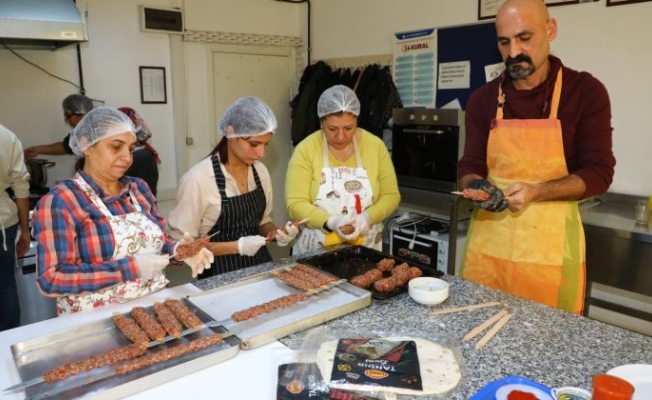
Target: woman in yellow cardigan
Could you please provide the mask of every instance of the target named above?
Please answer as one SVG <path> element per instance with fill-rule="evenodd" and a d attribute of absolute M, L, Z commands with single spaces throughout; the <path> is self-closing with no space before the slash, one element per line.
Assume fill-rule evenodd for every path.
<path fill-rule="evenodd" d="M 308 219 L 293 248 L 293 254 L 301 254 L 317 248 L 341 243 L 361 244 L 378 250 L 382 249 L 382 221 L 397 209 L 400 199 L 396 176 L 389 152 L 381 139 L 363 129 L 357 127 L 357 119 L 360 112 L 360 103 L 354 91 L 344 85 L 338 85 L 325 90 L 318 100 L 318 115 L 320 119 L 321 129 L 308 136 L 297 145 L 290 160 L 286 176 L 285 195 L 288 212 L 293 220 Z"/>

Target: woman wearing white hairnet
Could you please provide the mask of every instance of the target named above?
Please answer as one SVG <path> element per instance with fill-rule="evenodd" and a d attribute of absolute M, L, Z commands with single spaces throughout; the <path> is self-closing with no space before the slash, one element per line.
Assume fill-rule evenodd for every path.
<path fill-rule="evenodd" d="M 289 222 L 280 230 L 271 220 L 272 204 L 272 185 L 268 170 L 259 160 L 265 156 L 265 148 L 272 138 L 277 127 L 276 117 L 270 107 L 260 99 L 253 97 L 244 97 L 235 101 L 219 119 L 218 128 L 223 137 L 207 157 L 194 166 L 182 177 L 178 188 L 175 208 L 170 213 L 169 220 L 172 235 L 181 235 L 184 231 L 195 237 L 212 235 L 208 247 L 216 257 L 213 267 L 199 276 L 203 278 L 271 261 L 271 256 L 266 247 L 268 241 L 275 240 L 278 246 L 287 246 L 298 233 L 298 228 Z"/>
<path fill-rule="evenodd" d="M 157 209 L 153 195 L 144 180 L 123 175 L 132 163 L 132 153 L 136 143 L 135 128 L 128 116 L 114 108 L 100 107 L 88 112 L 71 134 L 70 146 L 78 157 L 77 171 L 73 178 L 59 183 L 39 201 L 34 212 L 32 233 L 37 242 L 37 284 L 44 296 L 57 297 L 57 312 L 61 314 L 90 310 L 106 304 L 128 301 L 164 288 L 168 282 L 163 272 L 179 243 L 188 243 L 188 238 L 178 242 L 171 239 L 165 232 L 165 222 Z M 209 266 L 214 256 L 204 248 L 197 254 L 183 260 L 191 267 L 195 276 Z"/>
<path fill-rule="evenodd" d="M 285 195 L 288 213 L 292 219 L 309 219 L 292 249 L 295 255 L 326 246 L 344 243 L 364 245 L 378 250 L 382 250 L 382 221 L 396 210 L 400 201 L 396 175 L 388 150 L 381 139 L 363 129 L 357 128 L 357 118 L 360 112 L 360 103 L 354 91 L 344 85 L 336 85 L 324 91 L 318 101 L 318 115 L 320 119 L 321 129 L 302 140 L 296 147 L 290 160 L 286 176 Z"/>

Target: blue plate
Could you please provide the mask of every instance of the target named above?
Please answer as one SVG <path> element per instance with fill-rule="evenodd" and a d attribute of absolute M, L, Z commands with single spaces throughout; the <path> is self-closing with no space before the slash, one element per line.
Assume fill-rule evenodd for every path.
<path fill-rule="evenodd" d="M 495 381 L 493 381 L 483 387 L 468 400 L 505 400 L 508 393 L 514 390 L 519 390 L 529 392 L 534 394 L 542 400 L 550 400 L 554 399 L 551 393 L 551 388 L 523 377 L 517 376 L 511 376 Z"/>

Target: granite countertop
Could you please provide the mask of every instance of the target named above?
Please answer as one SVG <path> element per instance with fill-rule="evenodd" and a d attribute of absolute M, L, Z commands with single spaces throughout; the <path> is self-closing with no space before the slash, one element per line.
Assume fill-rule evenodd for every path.
<path fill-rule="evenodd" d="M 447 398 L 457 400 L 467 399 L 489 382 L 513 375 L 522 376 L 550 387 L 574 386 L 590 390 L 593 376 L 623 364 L 652 363 L 652 337 L 643 335 L 545 306 L 445 274 L 443 279 L 450 283 L 450 298 L 437 306 L 424 306 L 416 303 L 405 293 L 386 300 L 373 300 L 371 306 L 325 323 L 326 327 L 339 331 L 384 332 L 410 332 L 413 336 L 426 338 L 436 332 L 444 332 L 458 341 L 463 359 L 463 375 L 461 385 Z M 498 306 L 437 316 L 428 315 L 431 311 L 492 301 L 501 301 L 513 314 L 512 318 L 484 348 L 476 350 L 475 345 L 485 332 L 466 342 L 462 342 L 463 336 L 499 311 Z M 293 264 L 292 257 L 198 281 L 194 284 L 202 290 L 208 290 L 231 283 L 250 275 Z M 298 348 L 301 334 L 297 332 L 279 340 L 290 348 Z"/>

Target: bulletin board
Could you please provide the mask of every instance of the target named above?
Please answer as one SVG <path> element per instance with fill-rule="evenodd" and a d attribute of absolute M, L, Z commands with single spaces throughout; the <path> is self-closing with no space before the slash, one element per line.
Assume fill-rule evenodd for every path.
<path fill-rule="evenodd" d="M 485 72 L 485 66 L 503 62 L 497 47 L 495 24 L 491 21 L 482 23 L 444 28 L 439 28 L 437 34 L 437 60 L 439 64 L 451 62 L 470 61 L 470 87 L 466 89 L 438 89 L 436 97 L 436 107 L 440 108 L 453 100 L 458 99 L 463 109 L 466 109 L 466 102 L 473 91 L 486 83 Z"/>

